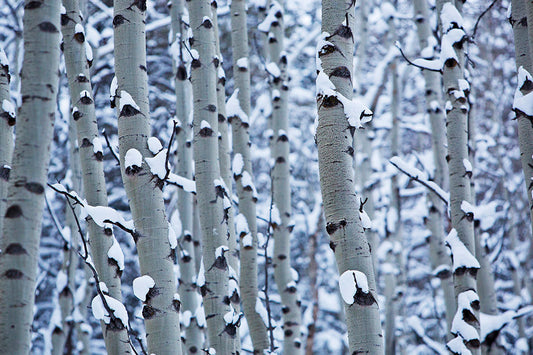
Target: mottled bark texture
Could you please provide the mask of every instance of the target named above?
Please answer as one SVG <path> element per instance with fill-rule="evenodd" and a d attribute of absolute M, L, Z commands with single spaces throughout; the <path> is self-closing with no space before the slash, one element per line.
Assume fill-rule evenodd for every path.
<path fill-rule="evenodd" d="M 443 78 L 445 98 L 447 101 L 445 107 L 447 120 L 446 125 L 446 130 L 448 145 L 448 159 L 450 192 L 450 207 L 452 226 L 457 233 L 457 237 L 471 255 L 475 256 L 475 244 L 473 220 L 473 216 L 468 210 L 467 206 L 471 206 L 472 198 L 470 180 L 472 176 L 467 167 L 469 159 L 468 150 L 468 118 L 469 104 L 468 100 L 469 90 L 468 85 L 464 77 L 464 46 L 466 39 L 462 25 L 462 19 L 453 2 L 444 0 L 438 0 L 438 14 L 441 19 L 441 46 L 453 48 L 453 52 L 448 52 L 443 64 Z M 479 300 L 470 302 L 471 310 L 466 310 L 464 304 L 456 311 L 461 313 L 460 319 L 477 332 L 477 337 L 457 333 L 457 338 L 461 338 L 463 342 L 473 354 L 480 354 L 479 329 Z M 465 295 L 469 292 L 477 292 L 476 276 L 479 266 L 470 263 L 463 267 L 458 267 L 453 270 L 455 293 L 459 303 L 460 296 Z M 451 255 L 457 258 L 465 259 L 467 255 Z M 463 31 L 464 36 L 457 36 L 458 31 Z M 440 16 L 444 14 L 448 16 Z"/>
<path fill-rule="evenodd" d="M 46 2 L 26 0 L 23 23 L 24 33 L 24 56 L 21 91 L 22 103 L 19 113 L 16 144 L 14 150 L 11 175 L 9 183 L 6 208 L 0 248 L 2 252 L 0 256 L 0 344 L 2 349 L 17 354 L 29 354 L 31 345 L 31 327 L 33 316 L 39 242 L 43 211 L 44 197 L 55 114 L 58 83 L 60 26 L 60 0 L 51 0 Z"/>
<path fill-rule="evenodd" d="M 15 108 L 11 101 L 9 88 L 10 82 L 10 71 L 9 62 L 0 62 L 0 148 L 0 233 L 2 233 L 4 216 L 6 207 L 8 185 L 11 169 L 11 162 L 13 150 L 13 130 L 16 120 L 16 115 Z M 2 48 L 0 48 L 0 54 L 7 58 Z"/>
<path fill-rule="evenodd" d="M 76 137 L 71 142 L 77 141 L 79 145 L 79 156 L 84 195 L 88 203 L 93 206 L 107 206 L 108 202 L 103 165 L 103 153 L 99 139 L 90 73 L 90 64 L 87 59 L 86 52 L 87 42 L 83 31 L 79 0 L 63 0 L 65 12 L 61 14 L 61 29 L 63 36 L 63 49 L 71 99 L 72 114 L 71 123 L 75 125 Z M 105 283 L 109 291 L 109 296 L 121 301 L 121 282 L 120 278 L 122 271 L 114 260 L 108 258 L 108 251 L 112 247 L 114 239 L 112 229 L 100 227 L 88 217 L 87 223 L 91 256 L 101 281 Z M 112 326 L 101 322 L 106 348 L 109 353 L 123 353 L 130 350 L 126 328 Z"/>
<path fill-rule="evenodd" d="M 376 301 L 376 287 L 372 259 L 368 242 L 364 234 L 359 209 L 360 203 L 355 191 L 352 161 L 352 135 L 342 104 L 335 96 L 319 95 L 317 99 L 318 113 L 318 124 L 316 135 L 319 158 L 319 170 L 326 222 L 326 229 L 331 239 L 330 245 L 334 252 L 339 270 L 341 274 L 348 270 L 355 270 L 364 274 L 368 281 L 369 293 L 360 292 L 355 295 L 353 305 L 345 304 L 346 318 L 349 342 L 349 353 L 353 354 L 366 352 L 376 354 L 383 353 L 383 339 L 380 322 L 378 305 Z M 350 99 L 353 91 L 351 76 L 352 71 L 354 10 L 353 2 L 342 0 L 322 0 L 322 28 L 327 44 L 317 50 L 323 71 L 335 86 L 338 93 Z M 332 73 L 347 73 L 348 75 L 337 76 Z"/>
<path fill-rule="evenodd" d="M 268 347 L 267 328 L 256 309 L 256 302 L 262 302 L 258 298 L 257 269 L 257 243 L 256 202 L 257 198 L 253 182 L 253 177 L 250 148 L 251 144 L 248 130 L 249 126 L 248 117 L 242 117 L 238 115 L 234 115 L 228 118 L 232 126 L 233 152 L 242 156 L 243 164 L 242 174 L 234 176 L 236 182 L 239 201 L 239 212 L 245 216 L 247 221 L 252 240 L 251 245 L 247 245 L 241 240 L 240 256 L 241 260 L 240 285 L 243 308 L 246 319 L 250 330 L 254 351 L 261 352 Z M 249 54 L 246 7 L 246 0 L 233 0 L 230 5 L 231 21 L 231 34 L 234 64 L 233 69 L 235 88 L 238 92 L 238 102 L 245 115 L 250 116 L 250 89 Z"/>
<path fill-rule="evenodd" d="M 220 178 L 220 168 L 218 162 L 218 120 L 216 82 L 216 53 L 214 31 L 210 2 L 206 0 L 197 0 L 188 2 L 191 27 L 193 31 L 193 47 L 195 54 L 191 66 L 191 78 L 193 89 L 193 122 L 195 174 L 203 250 L 203 262 L 205 273 L 205 283 L 200 290 L 202 294 L 207 322 L 209 346 L 214 348 L 218 354 L 234 354 L 234 343 L 237 332 L 238 322 L 225 322 L 224 315 L 233 311 L 228 297 L 228 262 L 222 251 L 218 258 L 216 254 L 217 249 L 221 251 L 223 246 L 227 246 L 227 225 L 223 212 L 223 193 L 215 184 L 215 180 Z"/>
<path fill-rule="evenodd" d="M 171 4 L 171 19 L 173 68 L 176 100 L 176 117 L 179 122 L 176 134 L 178 146 L 176 160 L 176 174 L 189 179 L 193 179 L 192 136 L 192 124 L 191 120 L 192 106 L 192 89 L 190 81 L 190 67 L 191 61 L 188 51 L 190 33 L 188 16 L 184 0 L 173 0 Z M 192 236 L 193 226 L 193 194 L 182 189 L 177 189 L 177 212 L 176 216 L 179 220 L 181 225 L 181 235 L 176 236 L 180 239 L 180 246 L 176 252 L 180 271 L 178 290 L 181 300 L 181 314 L 190 318 L 183 323 L 185 328 L 185 336 L 182 338 L 184 353 L 189 354 L 198 353 L 203 347 L 203 332 L 196 318 L 196 312 L 199 306 L 198 291 L 195 284 L 197 275 L 195 263 L 194 245 Z M 174 227 L 174 215 L 171 222 Z"/>
<path fill-rule="evenodd" d="M 430 260 L 433 270 L 440 270 L 435 276 L 440 279 L 444 297 L 446 320 L 447 324 L 446 333 L 449 334 L 456 307 L 456 301 L 454 295 L 450 259 L 444 243 L 444 221 L 447 216 L 447 208 L 435 193 L 429 192 L 428 197 L 429 212 L 426 223 L 431 233 L 429 237 Z M 425 84 L 425 95 L 426 111 L 429 116 L 430 122 L 433 159 L 435 167 L 433 178 L 436 184 L 447 190 L 448 183 L 446 160 L 445 135 L 445 116 L 442 103 L 441 86 L 440 88 L 441 78 L 439 73 L 424 69 L 423 73 Z M 436 48 L 432 48 L 434 36 L 430 29 L 428 4 L 426 0 L 414 0 L 415 21 L 420 48 L 426 59 L 431 60 L 436 59 Z"/>
<path fill-rule="evenodd" d="M 117 0 L 114 4 L 114 35 L 116 76 L 118 85 L 119 107 L 118 123 L 119 143 L 122 176 L 135 227 L 135 240 L 139 257 L 141 275 L 149 275 L 155 282 L 144 303 L 143 312 L 147 336 L 148 353 L 161 354 L 181 354 L 179 315 L 179 305 L 175 299 L 176 283 L 170 245 L 168 236 L 169 232 L 161 189 L 157 185 L 157 177 L 152 175 L 146 162 L 142 162 L 140 166 L 125 166 L 125 156 L 130 149 L 136 149 L 144 158 L 154 156 L 148 149 L 147 143 L 150 133 L 150 119 L 146 62 L 145 14 L 146 8 L 146 1 Z"/>
<path fill-rule="evenodd" d="M 284 338 L 283 347 L 284 354 L 301 354 L 303 350 L 301 335 L 301 313 L 299 297 L 291 268 L 291 254 L 290 241 L 292 228 L 291 219 L 291 199 L 289 155 L 290 151 L 288 110 L 289 86 L 287 68 L 287 57 L 284 51 L 284 19 L 283 8 L 274 2 L 269 9 L 269 16 L 273 16 L 276 20 L 270 23 L 267 41 L 269 60 L 268 68 L 278 68 L 272 72 L 268 72 L 272 102 L 271 128 L 273 132 L 271 145 L 271 156 L 274 164 L 271 171 L 273 204 L 279 213 L 280 220 L 273 224 L 274 250 L 273 262 L 274 276 L 282 302 L 282 311 Z"/>

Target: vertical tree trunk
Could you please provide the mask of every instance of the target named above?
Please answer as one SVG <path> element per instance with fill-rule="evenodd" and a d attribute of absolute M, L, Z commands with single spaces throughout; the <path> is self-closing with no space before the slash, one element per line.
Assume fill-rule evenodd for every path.
<path fill-rule="evenodd" d="M 228 113 L 228 118 L 232 126 L 233 154 L 240 154 L 243 162 L 243 167 L 239 174 L 234 173 L 239 201 L 239 212 L 245 216 L 252 240 L 248 246 L 241 239 L 241 259 L 240 286 L 244 313 L 250 330 L 254 351 L 261 352 L 268 347 L 267 328 L 257 311 L 258 296 L 257 271 L 257 251 L 256 194 L 252 179 L 253 175 L 251 161 L 248 117 L 250 113 L 250 85 L 249 56 L 246 7 L 246 0 L 233 0 L 230 5 L 231 19 L 231 34 L 234 63 L 233 68 L 235 87 L 238 92 L 238 104 L 242 112 L 238 114 Z"/>
<path fill-rule="evenodd" d="M 60 6 L 60 0 L 52 0 L 45 3 L 25 0 L 24 27 L 24 56 L 21 94 L 23 102 L 19 112 L 19 119 L 10 180 L 0 248 L 2 252 L 0 256 L 0 321 L 0 348 L 5 349 L 15 354 L 29 354 L 31 345 L 31 326 L 33 317 L 39 241 L 41 230 L 45 188 L 55 116 L 57 90 L 58 86 Z"/>
<path fill-rule="evenodd" d="M 453 228 L 446 240 L 452 249 L 453 269 L 455 292 L 458 302 L 458 307 L 451 331 L 457 337 L 448 343 L 448 347 L 454 351 L 458 350 L 457 346 L 466 347 L 474 354 L 480 354 L 479 327 L 479 299 L 477 295 L 476 274 L 479 268 L 479 264 L 475 258 L 475 244 L 472 207 L 472 197 L 470 189 L 470 178 L 468 158 L 468 117 L 469 105 L 467 97 L 469 93 L 469 88 L 463 74 L 464 66 L 464 51 L 463 46 L 466 39 L 462 25 L 462 17 L 453 2 L 439 0 L 438 5 L 441 22 L 441 49 L 445 54 L 443 66 L 443 77 L 446 102 L 448 150 L 451 219 Z M 458 329 L 461 324 L 470 330 L 468 334 Z M 463 33 L 462 37 L 456 34 Z"/>
<path fill-rule="evenodd" d="M 301 354 L 303 349 L 300 331 L 301 321 L 301 309 L 296 284 L 291 271 L 291 252 L 290 243 L 292 226 L 291 221 L 291 200 L 289 155 L 290 151 L 289 134 L 288 105 L 289 88 L 288 86 L 287 59 L 284 49 L 284 26 L 283 7 L 274 1 L 270 7 L 265 25 L 269 27 L 264 29 L 268 34 L 268 46 L 269 62 L 267 68 L 270 82 L 272 102 L 272 118 L 271 127 L 273 131 L 271 149 L 271 154 L 274 164 L 271 172 L 273 204 L 279 213 L 280 220 L 273 224 L 274 250 L 274 277 L 281 297 L 284 337 L 283 353 L 288 354 Z M 269 22 L 272 17 L 275 21 Z"/>
<path fill-rule="evenodd" d="M 150 135 L 150 119 L 146 62 L 145 18 L 146 2 L 133 2 L 129 0 L 116 0 L 114 8 L 115 62 L 119 101 L 118 131 L 122 178 L 129 201 L 136 232 L 135 239 L 138 252 L 141 275 L 149 275 L 155 282 L 144 303 L 143 312 L 147 336 L 148 352 L 160 354 L 181 354 L 179 315 L 179 304 L 175 297 L 176 283 L 169 239 L 168 223 L 165 216 L 164 203 L 161 190 L 157 185 L 157 177 L 152 175 L 147 163 L 126 161 L 125 157 L 130 153 L 140 155 L 145 158 L 152 157 L 152 153 L 148 150 L 147 141 Z"/>
<path fill-rule="evenodd" d="M 65 11 L 61 16 L 64 56 L 70 91 L 73 123 L 75 122 L 76 138 L 80 145 L 79 150 L 83 188 L 88 204 L 95 206 L 107 206 L 108 204 L 103 165 L 103 153 L 99 139 L 91 81 L 90 66 L 86 56 L 86 46 L 88 46 L 84 33 L 78 0 L 63 0 Z M 89 218 L 87 221 L 90 238 L 90 249 L 92 258 L 101 281 L 105 283 L 109 291 L 109 295 L 118 300 L 122 299 L 120 277 L 123 271 L 115 261 L 109 258 L 108 253 L 115 240 L 111 228 L 101 228 Z M 117 327 L 101 322 L 106 348 L 109 353 L 123 353 L 130 350 L 126 328 Z M 75 234 L 75 228 L 71 233 Z"/>
<path fill-rule="evenodd" d="M 192 88 L 190 82 L 190 61 L 187 49 L 189 45 L 190 30 L 184 0 L 172 0 L 171 11 L 173 41 L 172 48 L 174 78 L 176 98 L 176 116 L 180 123 L 177 133 L 177 141 L 178 145 L 176 170 L 177 174 L 189 179 L 193 179 L 192 158 L 192 128 L 190 119 L 192 111 Z M 177 215 L 171 219 L 171 224 L 175 226 L 174 218 L 178 217 L 181 225 L 180 246 L 177 252 L 177 256 L 180 269 L 180 276 L 178 290 L 181 297 L 181 303 L 182 315 L 190 317 L 185 322 L 184 352 L 188 354 L 198 353 L 203 347 L 203 335 L 196 318 L 196 312 L 199 306 L 196 285 L 197 274 L 195 264 L 195 254 L 192 236 L 193 226 L 193 194 L 178 188 L 177 193 Z"/>
<path fill-rule="evenodd" d="M 446 333 L 448 337 L 456 307 L 456 301 L 454 295 L 450 259 L 444 243 L 444 220 L 447 214 L 446 207 L 435 193 L 430 192 L 428 196 L 429 211 L 427 224 L 431 233 L 429 240 L 432 268 L 439 271 L 435 276 L 440 279 L 444 297 L 446 323 L 447 321 Z M 448 183 L 446 162 L 444 110 L 442 108 L 442 103 L 440 83 L 440 74 L 425 69 L 422 73 L 425 81 L 425 94 L 426 110 L 429 114 L 433 157 L 435 168 L 433 181 L 446 190 Z M 414 0 L 415 20 L 420 47 L 423 57 L 430 60 L 434 59 L 435 53 L 432 33 L 429 24 L 429 13 L 427 0 Z"/>
<path fill-rule="evenodd" d="M 224 316 L 233 312 L 232 307 L 227 303 L 228 287 L 228 269 L 227 260 L 222 249 L 227 248 L 227 226 L 224 216 L 222 203 L 224 198 L 215 184 L 215 180 L 220 178 L 220 174 L 217 133 L 218 129 L 218 122 L 216 84 L 215 42 L 210 3 L 206 0 L 196 0 L 189 3 L 190 23 L 193 30 L 193 57 L 191 77 L 194 101 L 193 110 L 194 146 L 195 172 L 200 223 L 203 239 L 203 262 L 205 273 L 205 284 L 201 288 L 207 321 L 209 346 L 214 348 L 219 354 L 232 354 L 234 347 L 234 338 L 237 333 L 236 328 L 238 324 L 228 317 L 229 322 L 225 321 Z"/>
<path fill-rule="evenodd" d="M 0 143 L 0 229 L 0 234 L 3 227 L 3 223 L 6 206 L 6 201 L 9 178 L 11 167 L 11 162 L 13 150 L 13 127 L 15 124 L 16 116 L 15 108 L 11 101 L 9 88 L 10 82 L 9 64 L 6 55 L 0 46 Z"/>
<path fill-rule="evenodd" d="M 364 287 L 354 280 L 356 291 L 351 304 L 345 303 L 350 354 L 360 352 L 383 353 L 383 345 L 379 313 L 376 297 L 374 273 L 369 245 L 364 234 L 359 209 L 360 203 L 355 192 L 351 150 L 352 144 L 351 126 L 345 112 L 350 109 L 344 106 L 339 97 L 347 104 L 346 99 L 351 100 L 353 90 L 351 78 L 352 71 L 354 6 L 340 0 L 322 0 L 322 23 L 323 38 L 318 47 L 319 93 L 317 97 L 318 115 L 318 125 L 316 133 L 316 141 L 318 146 L 320 179 L 326 220 L 326 229 L 331 239 L 330 245 L 334 252 L 340 273 L 344 275 L 348 271 L 364 274 L 358 279 L 365 277 L 369 287 Z M 335 91 L 320 92 L 326 76 L 329 80 L 328 86 L 335 87 Z"/>

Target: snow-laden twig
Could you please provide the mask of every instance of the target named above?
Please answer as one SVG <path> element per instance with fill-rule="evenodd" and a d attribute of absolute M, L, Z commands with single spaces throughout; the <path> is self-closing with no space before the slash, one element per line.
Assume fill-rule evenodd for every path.
<path fill-rule="evenodd" d="M 442 75 L 442 69 L 436 69 L 432 67 L 426 66 L 425 66 L 418 64 L 413 61 L 412 61 L 406 56 L 401 47 L 398 43 L 395 43 L 395 46 L 399 49 L 400 53 L 404 59 L 408 62 L 408 64 L 412 65 L 420 69 L 425 70 L 441 73 Z"/>
<path fill-rule="evenodd" d="M 449 194 L 434 182 L 423 178 L 425 174 L 421 171 L 414 167 L 408 166 L 400 157 L 396 156 L 391 158 L 389 162 L 399 170 L 413 180 L 418 182 L 427 188 L 434 193 L 444 202 L 447 207 L 449 203 Z"/>

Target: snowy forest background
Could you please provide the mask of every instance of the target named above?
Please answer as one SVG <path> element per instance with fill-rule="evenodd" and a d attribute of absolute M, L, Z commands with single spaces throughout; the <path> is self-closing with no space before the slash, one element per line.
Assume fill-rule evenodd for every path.
<path fill-rule="evenodd" d="M 424 82 L 421 70 L 405 61 L 394 44 L 396 38 L 406 57 L 414 59 L 420 56 L 411 1 L 374 0 L 356 4 L 354 93 L 374 112 L 373 120 L 355 135 L 367 135 L 356 143 L 355 164 L 357 188 L 362 200 L 373 198 L 374 210 L 369 233 L 376 233 L 382 245 L 372 252 L 377 258 L 378 300 L 383 328 L 389 300 L 384 297 L 385 278 L 391 267 L 390 250 L 402 256 L 404 281 L 395 291 L 394 301 L 397 306 L 395 329 L 397 353 L 446 354 L 446 326 L 442 290 L 431 266 L 428 242 L 428 189 L 404 174 L 391 164 L 392 96 L 391 62 L 396 63 L 400 85 L 399 122 L 399 156 L 407 167 L 421 169 L 425 178 L 432 176 L 434 168 L 430 136 L 431 132 L 424 96 Z M 463 9 L 466 32 L 469 36 L 467 74 L 471 87 L 470 101 L 473 126 L 470 130 L 475 200 L 476 231 L 489 258 L 497 302 L 497 312 L 487 325 L 501 330 L 497 339 L 502 354 L 531 354 L 527 343 L 533 333 L 533 318 L 526 316 L 514 320 L 515 311 L 529 312 L 530 296 L 525 285 L 531 275 L 528 257 L 531 238 L 531 224 L 512 105 L 517 83 L 512 28 L 508 21 L 510 1 L 502 0 L 491 3 L 474 0 L 465 2 Z M 320 35 L 321 3 L 316 0 L 285 1 L 284 23 L 289 76 L 289 123 L 292 211 L 293 228 L 291 243 L 292 266 L 298 274 L 297 287 L 301 299 L 303 343 L 308 354 L 343 354 L 348 352 L 342 300 L 339 294 L 337 269 L 322 215 L 317 150 L 314 138 L 316 113 L 316 44 Z M 259 289 L 264 291 L 266 278 L 276 346 L 282 346 L 281 307 L 271 265 L 265 267 L 265 248 L 271 204 L 271 188 L 268 120 L 272 112 L 268 78 L 265 68 L 264 35 L 257 29 L 264 0 L 250 0 L 248 6 L 252 111 L 250 117 L 250 130 L 255 187 L 258 193 L 259 267 Z M 63 195 L 46 188 L 47 209 L 44 214 L 32 335 L 32 354 L 49 353 L 52 347 L 52 334 L 61 322 L 58 299 L 63 280 L 59 276 L 67 244 L 58 230 L 65 227 L 67 206 Z M 166 0 L 147 1 L 147 63 L 152 131 L 165 147 L 171 138 L 176 102 L 172 69 L 172 50 L 169 40 L 170 17 Z M 114 74 L 112 4 L 108 1 L 88 0 L 84 3 L 85 35 L 93 51 L 92 82 L 99 129 L 106 132 L 112 148 L 118 147 L 116 113 L 109 103 L 110 87 Z M 69 158 L 69 127 L 71 107 L 63 57 L 48 182 L 70 186 L 76 177 L 71 174 Z M 10 64 L 12 102 L 20 107 L 19 78 L 23 54 L 22 41 L 23 1 L 0 0 L 0 43 Z M 115 227 L 115 235 L 124 254 L 125 269 L 122 278 L 123 302 L 128 312 L 132 334 L 142 338 L 144 324 L 139 316 L 142 304 L 133 294 L 132 282 L 140 273 L 135 245 L 130 235 Z M 129 208 L 119 169 L 102 135 L 105 174 L 110 205 L 130 220 Z M 229 4 L 221 0 L 218 4 L 219 35 L 228 99 L 234 91 Z M 91 331 L 91 353 L 106 353 L 100 326 L 90 311 L 83 311 L 73 319 L 83 321 Z M 76 276 L 75 302 L 83 302 L 87 288 L 95 294 L 95 286 L 87 279 L 81 261 Z M 392 207 L 391 181 L 395 176 L 400 189 L 401 220 L 397 219 Z M 241 323 L 242 350 L 253 349 L 245 323 Z M 175 187 L 164 187 L 166 207 L 174 205 Z M 359 163 L 369 151 L 371 171 L 362 173 Z M 73 343 L 65 350 L 75 354 L 80 350 L 73 332 L 68 334 Z M 431 28 L 436 29 L 435 4 L 430 0 Z M 401 239 L 391 244 L 386 242 L 397 230 L 401 230 Z M 363 194 L 363 185 L 372 192 L 370 197 Z M 266 254 L 273 253 L 270 239 Z M 362 32 L 362 22 L 368 23 Z"/>

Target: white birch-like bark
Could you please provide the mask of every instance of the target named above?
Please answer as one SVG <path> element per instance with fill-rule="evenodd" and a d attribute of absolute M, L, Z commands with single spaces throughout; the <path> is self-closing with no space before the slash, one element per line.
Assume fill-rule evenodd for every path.
<path fill-rule="evenodd" d="M 231 19 L 231 34 L 234 64 L 233 69 L 235 88 L 238 92 L 238 99 L 241 110 L 246 117 L 242 117 L 238 115 L 228 116 L 232 129 L 233 153 L 242 155 L 243 167 L 241 174 L 234 175 L 237 187 L 237 192 L 239 199 L 239 212 L 245 216 L 252 239 L 251 245 L 246 245 L 241 241 L 240 259 L 241 257 L 240 285 L 243 308 L 246 319 L 250 330 L 254 351 L 261 352 L 268 347 L 267 327 L 257 310 L 256 304 L 258 300 L 257 265 L 257 237 L 256 204 L 257 197 L 253 183 L 253 177 L 250 148 L 251 143 L 248 130 L 249 126 L 248 118 L 250 114 L 250 86 L 249 55 L 246 6 L 246 0 L 232 0 L 230 7 Z"/>
<path fill-rule="evenodd" d="M 188 179 L 193 179 L 192 136 L 192 123 L 190 119 L 192 112 L 192 89 L 190 81 L 190 63 L 188 51 L 190 32 L 188 15 L 186 11 L 184 0 L 173 0 L 171 4 L 171 19 L 173 68 L 176 100 L 176 117 L 180 123 L 176 136 L 178 145 L 177 156 L 176 173 Z M 199 326 L 195 315 L 199 305 L 196 286 L 196 280 L 197 274 L 196 270 L 194 246 L 192 237 L 193 225 L 193 194 L 182 189 L 177 189 L 177 216 L 181 223 L 180 247 L 177 251 L 177 257 L 180 269 L 180 276 L 178 289 L 181 299 L 181 315 L 190 315 L 190 321 L 185 321 L 185 336 L 183 342 L 183 349 L 185 354 L 194 354 L 200 352 L 203 347 L 203 333 Z"/>
<path fill-rule="evenodd" d="M 429 238 L 430 258 L 433 270 L 440 270 L 439 274 L 433 275 L 440 279 L 444 297 L 445 313 L 447 325 L 446 331 L 448 338 L 456 308 L 456 301 L 454 295 L 450 260 L 444 242 L 444 222 L 447 212 L 447 208 L 435 193 L 429 192 L 428 197 L 429 210 L 427 224 L 431 234 Z M 448 184 L 446 160 L 445 135 L 445 119 L 442 101 L 440 84 L 441 78 L 439 74 L 425 69 L 422 73 L 425 81 L 425 96 L 426 110 L 429 114 L 433 159 L 435 167 L 434 176 L 435 183 L 446 190 Z M 429 25 L 429 13 L 427 0 L 414 0 L 415 21 L 420 48 L 426 56 L 424 59 L 432 60 L 436 54 L 433 47 L 427 47 L 435 41 Z"/>
<path fill-rule="evenodd" d="M 9 178 L 11 170 L 11 162 L 13 150 L 13 127 L 16 121 L 16 112 L 11 100 L 9 87 L 10 83 L 10 75 L 9 64 L 6 55 L 0 46 L 0 143 L 0 229 L 0 234 L 3 227 L 3 223 L 6 205 L 6 201 Z"/>
<path fill-rule="evenodd" d="M 220 179 L 220 168 L 218 162 L 218 121 L 216 83 L 217 78 L 215 61 L 216 53 L 213 23 L 211 19 L 212 14 L 210 3 L 206 0 L 197 0 L 188 3 L 190 16 L 190 22 L 193 33 L 193 47 L 195 57 L 192 62 L 191 78 L 193 89 L 193 114 L 195 174 L 200 224 L 202 233 L 203 257 L 203 264 L 205 272 L 205 283 L 201 288 L 207 322 L 209 346 L 215 349 L 218 354 L 234 354 L 235 338 L 237 332 L 238 322 L 226 322 L 223 317 L 230 312 L 234 312 L 228 301 L 228 264 L 223 252 L 216 255 L 223 247 L 227 248 L 227 225 L 224 218 L 223 203 L 224 197 L 219 188 L 215 187 L 215 180 Z"/>
<path fill-rule="evenodd" d="M 129 151 L 135 149 L 143 158 L 153 157 L 146 144 L 150 134 L 150 119 L 146 62 L 145 14 L 146 10 L 146 1 L 117 0 L 114 4 L 114 42 L 116 75 L 118 87 L 117 93 L 119 97 L 118 131 L 122 178 L 129 201 L 135 228 L 135 241 L 139 257 L 141 275 L 149 275 L 156 284 L 147 295 L 142 312 L 146 328 L 148 353 L 161 354 L 181 354 L 182 350 L 180 338 L 179 303 L 175 296 L 176 290 L 176 283 L 169 239 L 168 221 L 165 216 L 163 196 L 156 177 L 152 175 L 146 162 L 126 163 L 125 158 Z"/>
<path fill-rule="evenodd" d="M 334 251 L 340 274 L 352 270 L 364 274 L 368 282 L 367 293 L 360 288 L 355 292 L 353 304 L 345 304 L 350 354 L 366 352 L 376 354 L 383 353 L 383 343 L 378 306 L 376 300 L 376 286 L 372 261 L 369 245 L 364 234 L 359 209 L 360 203 L 355 193 L 354 178 L 351 150 L 352 144 L 352 136 L 343 105 L 336 96 L 319 94 L 317 98 L 318 114 L 318 124 L 316 135 L 319 157 L 319 170 L 326 222 L 326 229 L 331 239 L 330 246 Z M 327 76 L 339 94 L 348 99 L 352 98 L 353 89 L 352 82 L 352 72 L 354 9 L 353 3 L 340 0 L 322 0 L 322 30 L 326 41 L 318 51 L 318 58 L 321 62 L 321 72 Z"/>
<path fill-rule="evenodd" d="M 467 98 L 469 91 L 465 84 L 464 75 L 464 50 L 463 46 L 466 39 L 466 33 L 462 36 L 453 36 L 465 30 L 462 27 L 462 18 L 452 1 L 438 0 L 438 14 L 441 19 L 441 46 L 450 51 L 443 64 L 443 79 L 446 104 L 449 176 L 450 192 L 450 206 L 452 226 L 457 235 L 458 242 L 463 244 L 470 256 L 475 260 L 475 242 L 473 220 L 473 215 L 468 208 L 472 203 L 470 180 L 471 176 L 465 163 L 468 159 L 468 119 L 469 103 Z M 473 331 L 469 337 L 457 331 L 456 335 L 473 354 L 480 354 L 479 325 L 479 299 L 469 298 L 469 309 L 466 304 L 461 304 L 461 298 L 468 295 L 472 292 L 477 297 L 476 275 L 480 265 L 476 262 L 457 267 L 453 270 L 455 294 L 458 300 L 458 308 L 456 317 Z M 453 255 L 452 249 L 452 258 L 467 259 L 467 255 Z M 442 14 L 448 14 L 445 22 Z M 451 340 L 448 345 L 453 344 Z"/>
<path fill-rule="evenodd" d="M 61 28 L 63 35 L 63 49 L 71 99 L 72 114 L 71 123 L 75 124 L 76 138 L 79 145 L 79 156 L 84 194 L 89 204 L 95 206 L 107 206 L 108 203 L 103 164 L 103 153 L 99 139 L 91 81 L 90 66 L 86 54 L 86 48 L 88 44 L 85 37 L 80 12 L 80 5 L 78 0 L 63 0 L 65 11 L 61 16 Z M 118 300 L 122 299 L 120 278 L 122 271 L 116 261 L 109 258 L 108 253 L 114 242 L 113 229 L 100 227 L 89 218 L 87 221 L 91 255 L 100 280 L 106 284 L 110 296 Z M 101 322 L 107 352 L 111 354 L 125 353 L 130 350 L 126 325 L 118 324 L 107 324 Z M 72 236 L 76 233 L 76 229 L 72 229 Z"/>
<path fill-rule="evenodd" d="M 219 60 L 217 67 L 217 94 L 218 124 L 219 160 L 221 176 L 226 186 L 226 192 L 229 199 L 233 196 L 231 160 L 231 153 L 229 137 L 229 127 L 226 115 L 225 81 L 226 80 L 224 71 L 222 67 L 223 61 L 222 55 L 220 49 L 220 38 L 217 15 L 217 2 L 214 0 L 211 3 L 215 37 L 216 51 L 216 55 Z M 239 245 L 237 242 L 234 221 L 234 211 L 233 204 L 224 210 L 226 212 L 228 224 L 228 244 L 229 248 L 228 257 L 229 264 L 237 275 L 239 274 Z M 234 302 L 234 306 L 239 307 L 238 302 Z"/>
<path fill-rule="evenodd" d="M 31 327 L 33 317 L 39 243 L 44 203 L 44 196 L 54 124 L 58 83 L 60 27 L 60 0 L 54 0 L 44 2 L 26 0 L 23 20 L 24 42 L 24 56 L 21 92 L 22 104 L 18 115 L 17 136 L 12 162 L 12 168 L 8 191 L 0 249 L 0 328 L 0 347 L 14 354 L 29 354 L 31 346 Z"/>
<path fill-rule="evenodd" d="M 267 68 L 278 68 L 273 72 L 269 72 L 270 87 L 272 100 L 272 110 L 271 125 L 272 133 L 271 156 L 274 164 L 271 171 L 273 204 L 279 213 L 280 220 L 273 224 L 274 250 L 273 262 L 274 276 L 282 302 L 282 312 L 284 336 L 283 354 L 303 354 L 303 349 L 301 337 L 301 311 L 297 287 L 291 271 L 291 251 L 290 246 L 292 225 L 291 224 L 291 199 L 289 155 L 290 151 L 289 132 L 288 105 L 289 94 L 287 65 L 287 57 L 284 51 L 284 15 L 282 5 L 273 2 L 269 10 L 269 16 L 275 18 L 269 25 L 267 44 L 270 64 L 267 64 Z"/>

